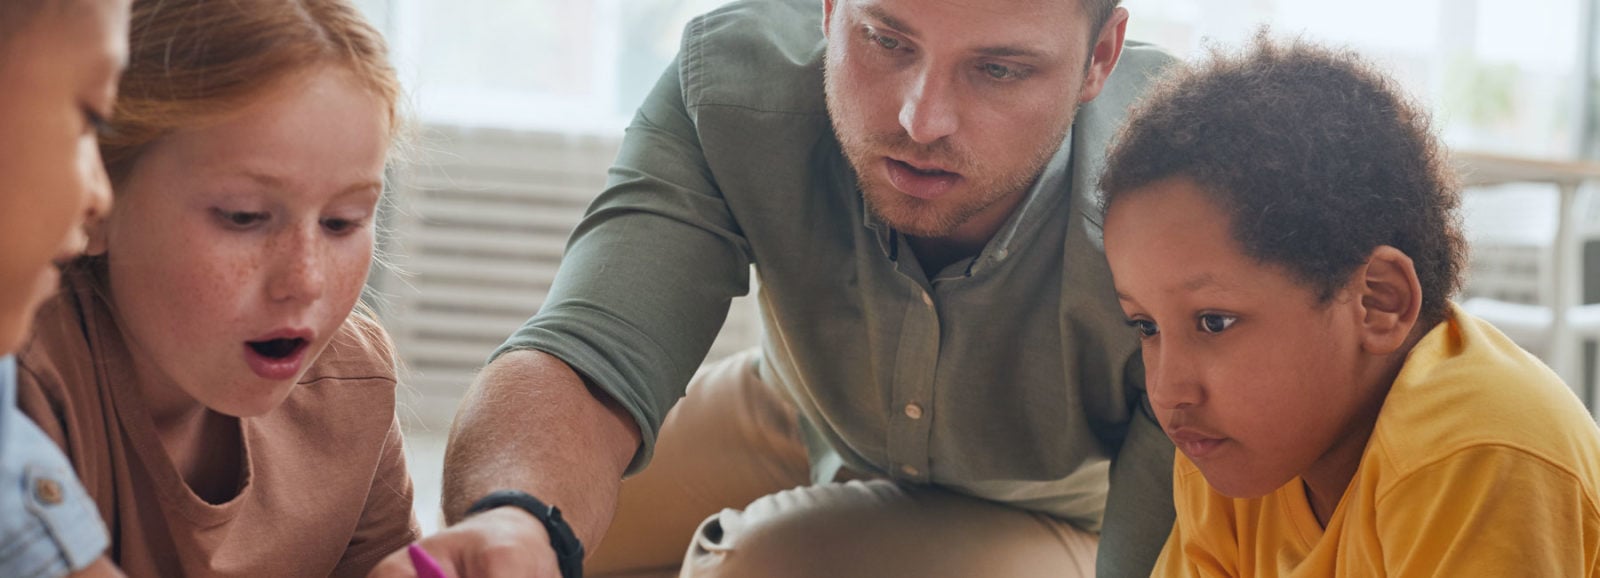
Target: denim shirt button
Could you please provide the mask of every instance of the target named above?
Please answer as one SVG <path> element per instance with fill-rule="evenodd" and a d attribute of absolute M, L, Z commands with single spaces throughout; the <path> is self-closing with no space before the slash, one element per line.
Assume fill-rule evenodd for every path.
<path fill-rule="evenodd" d="M 50 478 L 39 478 L 35 481 L 34 494 L 37 500 L 46 505 L 53 506 L 58 505 L 64 500 L 64 491 L 60 482 Z"/>

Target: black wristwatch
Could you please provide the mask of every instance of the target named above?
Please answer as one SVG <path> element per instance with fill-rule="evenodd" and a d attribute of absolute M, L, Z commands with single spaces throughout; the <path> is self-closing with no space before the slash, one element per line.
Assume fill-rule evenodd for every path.
<path fill-rule="evenodd" d="M 549 536 L 551 545 L 557 557 L 558 565 L 563 578 L 581 578 L 584 555 L 584 549 L 580 541 L 555 506 L 547 505 L 531 495 L 521 491 L 511 490 L 502 490 L 493 492 L 476 501 L 466 512 L 468 516 L 503 506 L 513 506 L 526 511 L 540 521 L 544 526 Z"/>

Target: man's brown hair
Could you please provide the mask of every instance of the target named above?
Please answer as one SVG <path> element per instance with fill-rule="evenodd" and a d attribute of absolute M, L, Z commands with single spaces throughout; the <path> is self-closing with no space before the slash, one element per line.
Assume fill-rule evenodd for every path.
<path fill-rule="evenodd" d="M 1214 49 L 1207 60 L 1179 68 L 1165 76 L 1135 109 L 1110 152 L 1101 181 L 1103 211 L 1121 196 L 1166 178 L 1189 178 L 1230 216 L 1232 235 L 1250 256 L 1289 270 L 1327 302 L 1379 245 L 1390 245 L 1412 258 L 1423 293 L 1421 317 L 1429 325 L 1446 317 L 1448 299 L 1460 286 L 1466 247 L 1458 222 L 1459 190 L 1443 149 L 1431 131 L 1426 113 L 1405 97 L 1393 81 L 1352 52 L 1331 50 L 1301 41 L 1273 42 L 1264 31 L 1238 54 Z"/>
<path fill-rule="evenodd" d="M 1098 36 L 1101 29 L 1109 19 L 1115 8 L 1120 4 L 1122 0 L 1080 0 L 1091 25 L 1090 36 L 1091 47 Z"/>

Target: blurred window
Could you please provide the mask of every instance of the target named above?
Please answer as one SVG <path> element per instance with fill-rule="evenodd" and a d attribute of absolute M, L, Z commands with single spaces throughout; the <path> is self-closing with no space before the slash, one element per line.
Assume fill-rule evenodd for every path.
<path fill-rule="evenodd" d="M 692 17 L 723 5 L 725 0 L 360 0 L 366 10 L 386 26 L 400 72 L 420 116 L 430 123 L 581 133 L 615 133 L 623 126 L 676 53 L 681 30 Z"/>
<path fill-rule="evenodd" d="M 1185 58 L 1202 55 L 1207 46 L 1237 47 L 1265 23 L 1278 36 L 1295 35 L 1354 48 L 1378 62 L 1435 113 L 1440 132 L 1455 147 L 1523 155 L 1561 157 L 1573 155 L 1584 140 L 1582 97 L 1584 50 L 1600 50 L 1585 45 L 1584 3 L 1598 0 L 1220 0 L 1128 0 L 1123 3 L 1133 13 L 1128 37 L 1156 43 Z M 388 31 L 400 70 L 421 116 L 431 123 L 569 132 L 616 134 L 677 51 L 679 34 L 690 18 L 728 2 L 717 0 L 357 0 Z"/>
<path fill-rule="evenodd" d="M 1579 97 L 1583 25 L 1581 0 L 1347 0 L 1340 2 L 1305 0 L 1138 0 L 1125 3 L 1133 13 L 1128 37 L 1148 40 L 1188 57 L 1203 53 L 1208 43 L 1230 48 L 1248 39 L 1261 24 L 1271 25 L 1274 35 L 1293 35 L 1348 46 L 1371 58 L 1400 81 L 1413 96 L 1428 105 L 1444 138 L 1456 148 L 1532 156 L 1569 157 L 1575 154 L 1581 138 Z"/>

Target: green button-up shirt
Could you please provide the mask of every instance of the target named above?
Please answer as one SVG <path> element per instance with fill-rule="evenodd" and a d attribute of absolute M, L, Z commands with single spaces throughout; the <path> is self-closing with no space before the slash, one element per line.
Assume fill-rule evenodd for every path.
<path fill-rule="evenodd" d="M 553 354 L 617 399 L 637 420 L 645 442 L 629 471 L 647 463 L 661 422 L 705 357 L 734 297 L 748 292 L 750 264 L 760 278 L 758 298 L 764 326 L 761 378 L 788 393 L 799 409 L 818 478 L 828 478 L 841 462 L 860 471 L 954 490 L 1060 516 L 1088 529 L 1098 529 L 1107 511 L 1101 570 L 1108 549 L 1146 573 L 1171 525 L 1170 471 L 1173 449 L 1145 413 L 1136 334 L 1124 324 L 1100 243 L 1094 185 L 1110 137 L 1138 93 L 1171 57 L 1131 42 L 1101 96 L 1080 108 L 1070 135 L 1025 200 L 978 256 L 930 274 L 922 271 L 905 238 L 870 215 L 831 128 L 823 94 L 821 4 L 814 0 L 741 1 L 696 19 L 686 29 L 678 58 L 643 104 L 628 131 L 606 187 L 577 227 L 545 307 L 497 351 L 536 349 Z"/>

